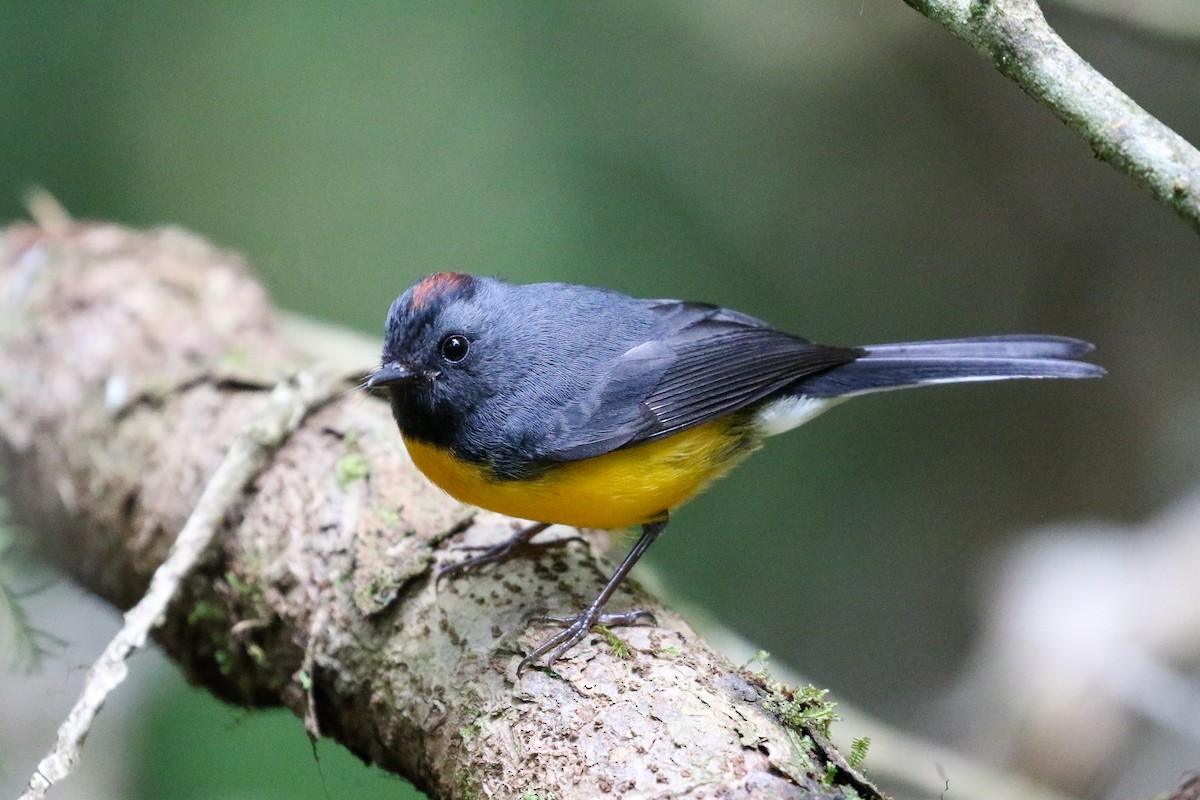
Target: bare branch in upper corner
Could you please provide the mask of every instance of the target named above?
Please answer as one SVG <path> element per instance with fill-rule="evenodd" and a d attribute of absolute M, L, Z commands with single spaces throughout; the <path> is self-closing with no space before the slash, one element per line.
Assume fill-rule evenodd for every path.
<path fill-rule="evenodd" d="M 1032 97 L 1050 108 L 1059 118 L 1088 142 L 1098 158 L 1125 172 L 1200 232 L 1200 151 L 1138 105 L 1072 50 L 1048 24 L 1036 0 L 904 0 L 907 4 L 989 57 L 999 71 L 1014 81 Z"/>

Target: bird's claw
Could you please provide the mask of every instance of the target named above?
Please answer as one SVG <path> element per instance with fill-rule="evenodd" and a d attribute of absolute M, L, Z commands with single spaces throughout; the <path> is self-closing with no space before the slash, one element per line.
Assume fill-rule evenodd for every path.
<path fill-rule="evenodd" d="M 585 638 L 592 628 L 599 626 L 628 626 L 647 619 L 652 626 L 657 624 L 654 615 L 644 610 L 633 610 L 628 612 L 613 614 L 601 614 L 598 609 L 591 608 L 573 617 L 565 617 L 542 615 L 531 617 L 529 622 L 564 626 L 563 630 L 541 643 L 526 655 L 517 666 L 517 675 L 521 673 L 526 666 L 535 665 L 545 656 L 547 656 L 541 666 L 550 667 L 568 651 Z"/>
<path fill-rule="evenodd" d="M 453 549 L 479 553 L 461 561 L 443 566 L 438 570 L 435 580 L 439 585 L 444 578 L 464 575 L 489 564 L 503 563 L 516 556 L 536 554 L 549 549 L 563 546 L 574 541 L 583 541 L 578 534 L 556 538 L 547 541 L 531 542 L 532 536 L 549 526 L 538 525 L 526 529 L 504 541 L 494 545 L 461 545 Z"/>

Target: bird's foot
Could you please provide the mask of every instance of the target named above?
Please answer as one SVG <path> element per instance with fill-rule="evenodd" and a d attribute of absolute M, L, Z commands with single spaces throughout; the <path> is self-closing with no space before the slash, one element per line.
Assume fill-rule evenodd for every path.
<path fill-rule="evenodd" d="M 556 538 L 547 541 L 531 542 L 532 537 L 545 530 L 549 525 L 539 523 L 522 529 L 508 539 L 495 545 L 465 545 L 454 549 L 477 553 L 458 562 L 444 566 L 437 573 L 436 580 L 440 583 L 442 579 L 466 574 L 489 564 L 498 564 L 520 555 L 537 554 L 549 549 L 563 546 L 573 541 L 582 541 L 582 537 L 575 535 Z"/>
<path fill-rule="evenodd" d="M 537 616 L 530 618 L 530 622 L 564 626 L 562 630 L 539 645 L 523 658 L 517 669 L 518 674 L 528 665 L 535 665 L 545 657 L 542 666 L 550 667 L 586 636 L 594 626 L 628 626 L 647 619 L 651 625 L 657 624 L 653 614 L 643 610 L 635 610 L 618 614 L 602 614 L 598 606 L 593 606 L 573 617 Z"/>

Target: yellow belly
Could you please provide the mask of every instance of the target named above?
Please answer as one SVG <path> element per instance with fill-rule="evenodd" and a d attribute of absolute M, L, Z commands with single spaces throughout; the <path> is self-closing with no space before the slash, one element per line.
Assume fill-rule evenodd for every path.
<path fill-rule="evenodd" d="M 459 501 L 511 516 L 541 522 L 607 529 L 621 528 L 650 521 L 662 512 L 677 508 L 738 463 L 754 448 L 741 423 L 725 417 L 655 441 L 618 450 L 598 457 L 556 465 L 530 481 L 498 480 L 488 474 L 486 469 L 454 458 L 444 449 L 405 438 L 405 444 L 415 464 L 432 481 Z"/>

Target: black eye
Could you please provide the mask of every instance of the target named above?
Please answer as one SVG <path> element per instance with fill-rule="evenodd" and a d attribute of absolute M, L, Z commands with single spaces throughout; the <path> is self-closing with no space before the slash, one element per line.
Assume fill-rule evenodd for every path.
<path fill-rule="evenodd" d="M 441 355 L 446 360 L 450 362 L 461 362 L 467 355 L 469 350 L 470 342 L 465 336 L 454 334 L 443 339 L 440 346 Z"/>

